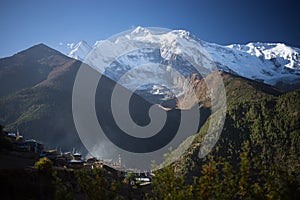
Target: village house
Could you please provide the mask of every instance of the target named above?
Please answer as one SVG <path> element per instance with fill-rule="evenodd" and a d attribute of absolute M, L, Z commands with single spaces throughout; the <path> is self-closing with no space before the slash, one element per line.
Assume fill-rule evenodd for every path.
<path fill-rule="evenodd" d="M 28 153 L 29 152 L 41 153 L 44 149 L 44 145 L 42 143 L 35 141 L 37 140 L 31 139 L 27 139 L 29 140 L 26 140 L 21 143 L 22 149 L 27 149 Z"/>
<path fill-rule="evenodd" d="M 4 131 L 2 131 L 2 136 L 6 138 L 10 141 L 12 142 L 14 150 L 16 151 L 23 152 L 29 152 L 40 153 L 43 151 L 44 147 L 44 146 L 41 142 L 37 142 L 37 141 L 33 139 L 27 139 L 26 141 L 22 135 L 21 136 L 18 129 L 16 133 L 12 132 Z"/>
<path fill-rule="evenodd" d="M 71 156 L 73 156 L 73 159 L 69 161 L 68 160 L 69 167 L 74 168 L 81 168 L 85 165 L 83 164 L 86 163 L 86 161 L 82 159 L 82 155 L 79 153 L 75 153 Z"/>

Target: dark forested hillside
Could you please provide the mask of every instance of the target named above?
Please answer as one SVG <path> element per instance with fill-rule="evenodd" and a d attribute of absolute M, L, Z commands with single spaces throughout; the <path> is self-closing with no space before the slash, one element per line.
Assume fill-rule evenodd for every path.
<path fill-rule="evenodd" d="M 200 147 L 209 124 L 208 120 L 197 135 L 193 143 L 185 154 L 177 161 L 172 166 L 173 169 L 166 168 L 159 172 L 158 179 L 154 190 L 157 195 L 161 195 L 165 198 L 163 190 L 172 190 L 173 186 L 160 184 L 160 181 L 167 179 L 173 176 L 178 177 L 175 181 L 178 185 L 176 187 L 181 188 L 180 192 L 175 192 L 174 195 L 190 196 L 189 198 L 193 199 L 201 197 L 201 199 L 295 199 L 300 193 L 300 107 L 300 91 L 295 91 L 284 94 L 273 88 L 241 78 L 222 73 L 223 78 L 227 94 L 227 113 L 225 123 L 219 140 L 211 152 L 203 159 L 199 159 L 198 155 Z M 169 154 L 170 157 L 176 155 L 176 150 Z"/>

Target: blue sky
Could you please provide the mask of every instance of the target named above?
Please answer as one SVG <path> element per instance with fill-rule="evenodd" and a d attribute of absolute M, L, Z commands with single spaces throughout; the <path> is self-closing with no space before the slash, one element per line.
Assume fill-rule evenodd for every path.
<path fill-rule="evenodd" d="M 77 0 L 60 0 L 38 1 L 28 0 L 24 1 L 6 0 L 0 0 L 0 57 L 9 56 L 19 51 L 39 43 L 43 43 L 57 49 L 59 42 L 67 43 L 85 40 L 92 45 L 96 40 L 105 39 L 114 34 L 130 29 L 135 26 L 154 27 L 163 27 L 171 29 L 185 29 L 203 40 L 220 44 L 241 43 L 245 43 L 253 41 L 272 42 L 283 42 L 289 45 L 300 47 L 300 37 L 297 29 L 300 27 L 300 14 L 296 0 L 277 1 L 251 0 L 218 0 L 197 1 L 189 0 L 118 0 L 99 1 Z"/>

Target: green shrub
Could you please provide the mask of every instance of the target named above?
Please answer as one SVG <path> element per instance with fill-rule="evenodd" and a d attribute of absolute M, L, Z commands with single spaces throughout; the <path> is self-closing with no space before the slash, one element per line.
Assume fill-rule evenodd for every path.
<path fill-rule="evenodd" d="M 52 168 L 53 164 L 53 162 L 49 159 L 45 157 L 44 158 L 40 158 L 39 161 L 36 162 L 34 166 L 38 171 L 43 172 L 50 172 Z"/>

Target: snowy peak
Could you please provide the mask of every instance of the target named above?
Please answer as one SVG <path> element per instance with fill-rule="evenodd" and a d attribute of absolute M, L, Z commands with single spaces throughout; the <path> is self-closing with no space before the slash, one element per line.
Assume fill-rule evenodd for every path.
<path fill-rule="evenodd" d="M 85 41 L 81 41 L 76 44 L 72 43 L 68 46 L 71 48 L 71 51 L 67 54 L 68 56 L 76 59 L 79 60 L 83 61 L 91 50 L 92 50 L 92 47 Z"/>
<path fill-rule="evenodd" d="M 150 34 L 150 30 L 146 28 L 139 26 L 135 28 L 131 33 L 132 36 L 144 36 Z"/>
<path fill-rule="evenodd" d="M 154 39 L 153 35 L 163 35 L 167 33 L 170 33 L 170 35 L 173 35 L 173 39 L 175 37 L 188 39 L 191 35 L 190 32 L 189 32 L 185 30 L 173 30 L 169 32 L 166 28 L 165 32 L 163 29 L 159 29 L 151 28 L 151 31 L 150 29 L 139 26 L 132 31 L 131 32 L 129 35 L 133 37 L 132 38 L 130 38 L 134 40 L 139 38 L 136 37 L 144 37 L 148 36 L 151 37 L 152 35 L 152 39 Z"/>
<path fill-rule="evenodd" d="M 230 45 L 227 47 L 239 50 L 255 56 L 257 57 L 261 57 L 267 60 L 277 60 L 278 63 L 286 67 L 291 69 L 300 70 L 300 49 L 296 48 L 290 47 L 282 43 L 262 43 L 258 42 L 256 43 L 249 43 L 245 45 L 236 44 Z"/>

